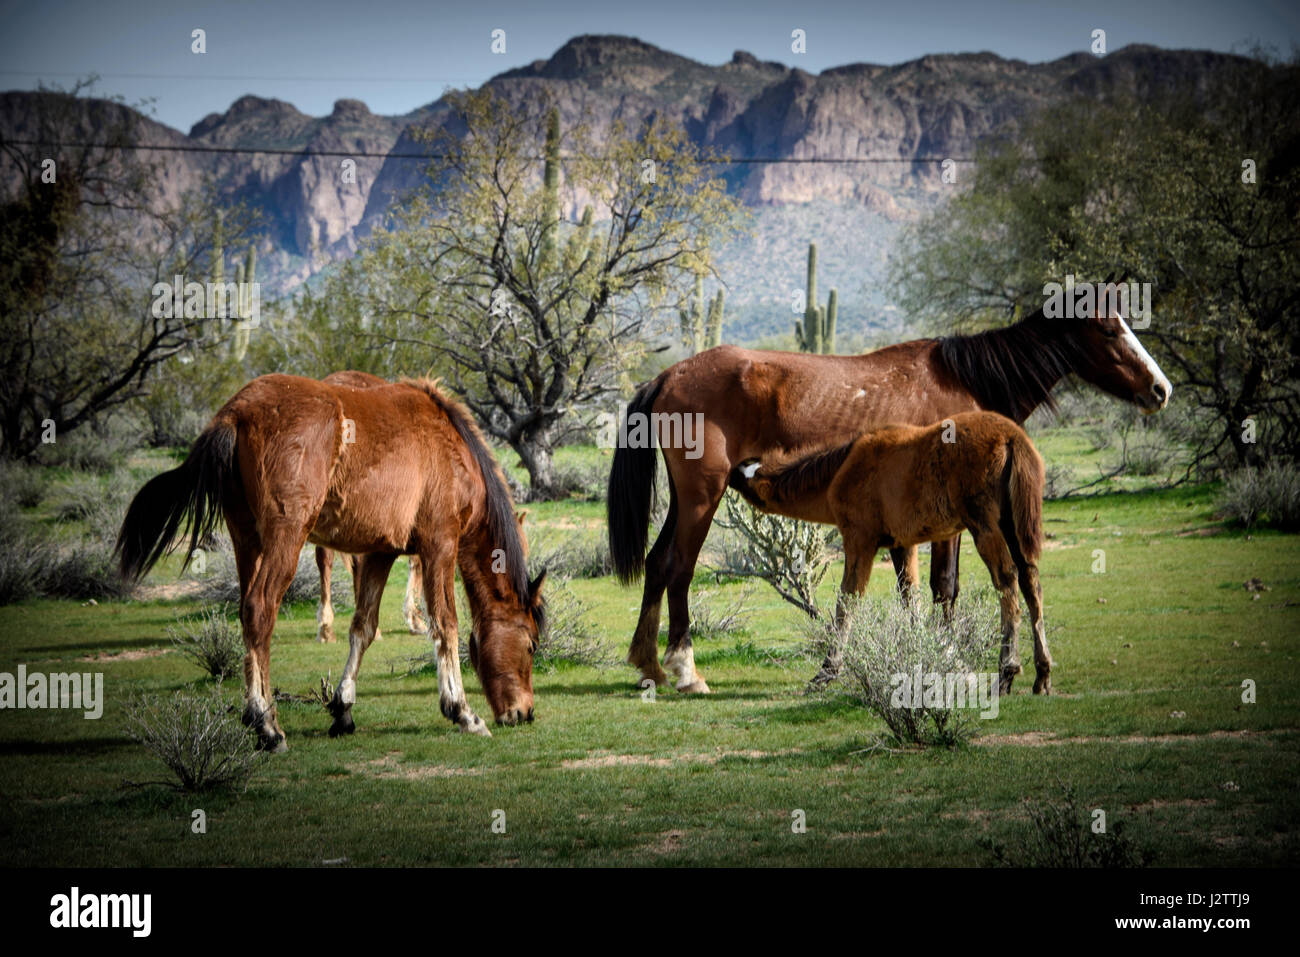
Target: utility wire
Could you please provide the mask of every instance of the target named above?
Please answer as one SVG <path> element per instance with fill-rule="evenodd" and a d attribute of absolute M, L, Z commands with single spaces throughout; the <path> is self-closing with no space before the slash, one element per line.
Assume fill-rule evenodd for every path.
<path fill-rule="evenodd" d="M 187 144 L 162 144 L 156 145 L 68 142 L 13 139 L 6 141 L 14 145 L 58 149 L 109 149 L 167 152 L 297 156 L 312 157 L 382 158 L 434 160 L 448 158 L 442 154 L 415 152 L 374 152 L 359 150 L 316 150 L 264 147 L 234 147 Z M 700 163 L 714 165 L 756 165 L 765 164 L 798 165 L 920 163 L 942 163 L 949 160 L 959 163 L 975 163 L 974 158 L 942 157 L 890 158 L 886 157 L 845 157 L 839 158 L 817 157 L 804 158 L 765 156 L 720 159 L 701 158 Z M 545 158 L 540 155 L 534 158 L 540 161 Z"/>

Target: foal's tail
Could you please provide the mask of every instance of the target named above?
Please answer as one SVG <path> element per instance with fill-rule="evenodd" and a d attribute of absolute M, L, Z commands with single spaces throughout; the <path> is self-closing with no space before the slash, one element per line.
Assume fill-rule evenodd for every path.
<path fill-rule="evenodd" d="M 181 534 L 183 525 L 190 529 L 190 548 L 185 560 L 186 568 L 197 545 L 215 529 L 222 516 L 223 499 L 236 473 L 236 428 L 233 421 L 218 418 L 212 422 L 197 439 L 183 464 L 152 479 L 136 494 L 127 511 L 115 548 L 122 576 L 129 581 L 138 580 L 155 564 Z"/>
<path fill-rule="evenodd" d="M 647 442 L 643 448 L 626 448 L 622 442 L 616 442 L 607 495 L 607 518 L 610 553 L 617 577 L 624 585 L 633 582 L 643 574 L 648 541 L 650 519 L 654 497 L 658 453 L 653 442 Z M 657 379 L 640 388 L 627 407 L 625 422 L 634 414 L 649 415 L 662 385 L 662 379 Z"/>
<path fill-rule="evenodd" d="M 1015 536 L 1020 551 L 1028 562 L 1036 564 L 1041 553 L 1043 540 L 1042 519 L 1042 502 L 1045 479 L 1044 461 L 1024 432 L 1007 440 L 1009 478 L 1008 488 Z"/>

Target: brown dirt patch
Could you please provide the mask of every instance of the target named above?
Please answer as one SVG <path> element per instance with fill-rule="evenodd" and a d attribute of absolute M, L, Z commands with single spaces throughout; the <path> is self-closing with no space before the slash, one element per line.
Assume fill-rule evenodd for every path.
<path fill-rule="evenodd" d="M 1109 743 L 1120 744 L 1160 744 L 1223 739 L 1242 739 L 1260 737 L 1270 737 L 1298 729 L 1278 729 L 1270 731 L 1239 730 L 1235 731 L 1219 730 L 1206 733 L 1172 734 L 1149 736 L 1140 735 L 1120 737 L 1090 736 L 1058 737 L 1049 732 L 1027 732 L 1018 734 L 981 736 L 973 740 L 973 744 L 980 746 L 1015 745 L 1033 747 L 1067 744 Z"/>
<path fill-rule="evenodd" d="M 170 653 L 175 649 L 167 648 L 158 648 L 156 649 L 130 650 L 112 653 L 97 653 L 93 655 L 76 658 L 77 662 L 111 662 L 140 660 L 154 658 Z"/>
<path fill-rule="evenodd" d="M 402 752 L 393 751 L 380 758 L 374 759 L 352 766 L 351 770 L 382 779 L 420 780 L 464 776 L 477 776 L 483 773 L 482 769 L 439 765 L 401 764 Z"/>
<path fill-rule="evenodd" d="M 699 763 L 713 765 L 726 758 L 739 758 L 754 760 L 802 753 L 802 749 L 785 749 L 776 751 L 744 750 L 727 750 L 719 749 L 712 752 L 678 753 L 668 757 L 643 754 L 627 754 L 598 752 L 585 758 L 563 760 L 560 766 L 565 769 L 574 770 L 608 767 L 642 766 L 647 767 L 669 767 L 686 764 Z"/>
<path fill-rule="evenodd" d="M 655 843 L 647 846 L 645 850 L 652 854 L 661 855 L 670 854 L 681 850 L 684 843 L 685 833 L 684 831 L 674 829 L 661 833 Z"/>

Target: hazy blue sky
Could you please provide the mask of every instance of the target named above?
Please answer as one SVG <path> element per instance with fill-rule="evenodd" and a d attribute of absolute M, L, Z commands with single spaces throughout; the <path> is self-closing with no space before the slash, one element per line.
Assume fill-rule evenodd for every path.
<path fill-rule="evenodd" d="M 570 37 L 584 33 L 623 33 L 707 63 L 724 63 L 738 48 L 814 72 L 852 62 L 899 63 L 929 53 L 987 50 L 1036 63 L 1088 48 L 1092 29 L 1105 28 L 1110 51 L 1133 42 L 1228 51 L 1261 40 L 1287 55 L 1300 40 L 1300 5 L 1292 0 L 1094 0 L 1067 3 L 876 0 L 644 0 L 638 3 L 579 0 L 460 0 L 456 2 L 401 0 L 311 0 L 192 2 L 180 0 L 0 1 L 0 89 L 33 88 L 40 79 L 63 86 L 91 72 L 101 75 L 100 92 L 154 100 L 157 118 L 182 130 L 246 93 L 285 99 L 309 114 L 326 114 L 338 97 L 359 97 L 378 113 L 403 113 L 437 98 L 446 86 L 477 85 L 498 72 L 549 56 Z M 495 27 L 507 30 L 507 54 L 490 53 L 490 34 Z M 792 54 L 789 35 L 795 27 L 807 31 L 807 54 Z M 190 52 L 192 29 L 207 30 L 207 54 Z"/>

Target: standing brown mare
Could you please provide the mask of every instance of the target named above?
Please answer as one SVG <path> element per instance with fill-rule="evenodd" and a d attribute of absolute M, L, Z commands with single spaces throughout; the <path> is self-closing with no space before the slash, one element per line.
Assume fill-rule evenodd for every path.
<path fill-rule="evenodd" d="M 315 557 L 319 575 L 321 592 L 317 609 L 318 641 L 328 643 L 336 641 L 333 626 L 334 614 L 331 597 L 331 575 L 335 552 L 322 546 L 316 546 Z M 403 607 L 403 615 L 411 634 L 419 634 L 427 629 L 419 604 L 419 591 L 422 573 L 418 556 L 413 555 L 408 557 L 408 574 Z M 355 388 L 370 388 L 391 384 L 386 380 L 365 372 L 349 370 L 332 373 L 323 379 L 326 383 Z M 360 599 L 359 556 L 345 554 L 341 556 L 353 583 L 354 604 Z M 382 637 L 377 625 L 373 639 L 378 642 Z"/>
<path fill-rule="evenodd" d="M 698 556 L 734 465 L 748 459 L 844 443 L 869 429 L 891 423 L 924 425 L 968 411 L 990 410 L 1022 423 L 1069 373 L 1151 414 L 1166 405 L 1172 388 L 1167 379 L 1114 308 L 1107 308 L 1090 318 L 1048 319 L 1040 311 L 1009 327 L 968 336 L 915 340 L 856 357 L 757 351 L 722 345 L 673 365 L 640 389 L 627 408 L 628 416 L 703 413 L 705 426 L 693 449 L 663 447 L 669 482 L 669 506 L 663 526 L 648 556 L 646 550 L 656 471 L 654 444 L 615 449 L 607 501 L 611 552 L 618 578 L 629 583 L 645 572 L 644 597 L 627 659 L 647 678 L 666 685 L 667 678 L 657 659 L 660 604 L 667 588 L 670 625 L 663 665 L 677 675 L 677 691 L 708 692 L 708 685 L 696 670 L 689 633 L 688 591 Z M 958 538 L 932 545 L 931 586 L 936 600 L 951 602 L 958 595 Z M 918 578 L 916 548 L 895 548 L 890 551 L 901 586 Z"/>
<path fill-rule="evenodd" d="M 256 728 L 263 748 L 285 750 L 269 679 L 270 641 L 279 606 L 295 572 L 299 552 L 306 541 L 360 556 L 359 596 L 350 631 L 350 652 L 332 703 L 331 736 L 352 732 L 357 671 L 377 625 L 379 600 L 391 566 L 399 554 L 419 554 L 437 661 L 441 711 L 464 732 L 490 735 L 485 723 L 469 708 L 461 680 L 454 589 L 455 571 L 460 571 L 473 617 L 470 656 L 498 724 L 533 718 L 532 658 L 545 614 L 540 592 L 544 573 L 530 583 L 525 572 L 525 547 L 503 477 L 467 411 L 428 382 L 407 382 L 368 389 L 354 389 L 278 373 L 253 380 L 222 407 L 198 439 L 184 464 L 147 482 L 130 505 L 117 542 L 123 575 L 134 580 L 150 568 L 189 525 L 191 550 L 224 517 L 233 542 L 241 589 L 240 615 L 245 645 L 245 722 Z"/>
<path fill-rule="evenodd" d="M 1029 610 L 1033 629 L 1036 676 L 1033 693 L 1050 693 L 1052 660 L 1046 642 L 1037 562 L 1042 550 L 1043 461 L 1022 428 L 997 413 L 971 411 L 926 427 L 886 425 L 843 445 L 788 462 L 745 462 L 733 469 L 728 482 L 760 510 L 839 527 L 844 544 L 845 566 L 836 616 L 837 631 L 844 623 L 847 596 L 865 593 L 879 548 L 913 548 L 920 544 L 950 539 L 968 529 L 1001 597 L 1002 641 L 999 668 L 999 693 L 1009 695 L 1014 677 L 1022 671 L 1017 647 L 1020 613 L 1016 592 L 1017 579 Z"/>

